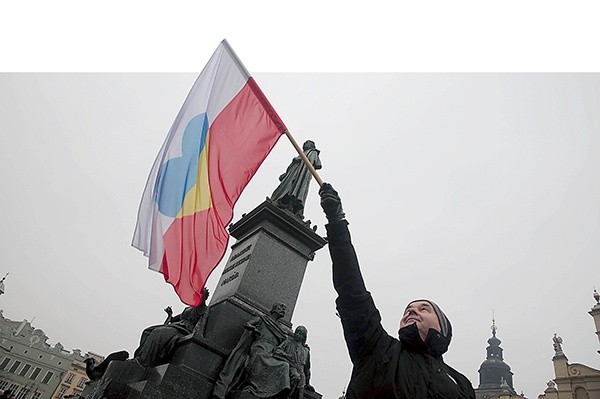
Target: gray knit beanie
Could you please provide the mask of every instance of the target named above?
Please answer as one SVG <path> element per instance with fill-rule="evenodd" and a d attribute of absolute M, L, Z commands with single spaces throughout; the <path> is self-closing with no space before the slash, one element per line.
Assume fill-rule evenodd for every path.
<path fill-rule="evenodd" d="M 411 304 L 415 302 L 424 301 L 430 304 L 433 308 L 437 316 L 441 329 L 442 335 L 450 339 L 452 335 L 452 328 L 449 320 L 444 313 L 437 304 L 430 300 L 424 299 L 418 299 L 412 301 L 408 304 L 406 308 Z"/>

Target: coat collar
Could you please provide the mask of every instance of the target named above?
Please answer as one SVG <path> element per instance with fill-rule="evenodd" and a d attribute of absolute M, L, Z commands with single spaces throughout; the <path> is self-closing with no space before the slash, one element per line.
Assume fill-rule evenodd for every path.
<path fill-rule="evenodd" d="M 448 349 L 450 342 L 450 337 L 445 337 L 439 332 L 433 329 L 429 329 L 425 341 L 422 340 L 419 334 L 416 324 L 414 323 L 400 329 L 398 332 L 398 336 L 403 345 L 406 349 L 411 351 L 428 353 L 435 357 L 441 357 Z"/>

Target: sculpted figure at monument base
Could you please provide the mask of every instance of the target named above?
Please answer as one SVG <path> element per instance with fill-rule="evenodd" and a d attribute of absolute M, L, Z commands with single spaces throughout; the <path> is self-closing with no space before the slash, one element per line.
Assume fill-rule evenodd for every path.
<path fill-rule="evenodd" d="M 287 340 L 288 334 L 279 320 L 285 316 L 286 306 L 282 303 L 275 303 L 269 315 L 264 316 L 260 315 L 252 319 L 245 324 L 245 329 L 236 346 L 231 352 L 217 380 L 213 393 L 213 398 L 226 399 L 231 391 L 242 391 L 259 398 L 270 398 L 288 394 L 290 387 L 290 366 L 288 361 L 274 356 L 274 352 L 277 347 Z"/>
<path fill-rule="evenodd" d="M 197 307 L 188 307 L 179 315 L 173 317 L 169 308 L 165 309 L 168 314 L 167 319 L 163 325 L 152 326 L 145 329 L 142 334 L 139 345 L 134 354 L 134 361 L 138 364 L 145 367 L 151 367 L 167 363 L 175 348 L 182 338 L 192 333 L 196 325 L 202 318 L 207 311 L 206 300 L 209 294 L 208 290 L 204 287 L 203 294 L 204 298 L 202 304 Z"/>
<path fill-rule="evenodd" d="M 310 378 L 310 349 L 306 343 L 308 331 L 305 326 L 298 326 L 295 331 L 293 337 L 290 337 L 274 350 L 274 356 L 288 362 L 290 366 L 289 370 L 290 384 L 290 390 L 287 397 L 295 399 L 303 399 L 305 390 L 314 391 L 314 388 L 309 384 Z"/>

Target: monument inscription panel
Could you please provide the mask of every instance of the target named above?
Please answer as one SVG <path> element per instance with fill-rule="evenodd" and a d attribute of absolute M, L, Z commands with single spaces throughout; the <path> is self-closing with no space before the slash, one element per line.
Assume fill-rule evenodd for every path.
<path fill-rule="evenodd" d="M 232 248 L 232 252 L 217 285 L 214 296 L 211 302 L 211 305 L 218 303 L 231 296 L 238 290 L 241 279 L 251 258 L 258 237 L 254 236 L 245 241 L 240 243 Z"/>

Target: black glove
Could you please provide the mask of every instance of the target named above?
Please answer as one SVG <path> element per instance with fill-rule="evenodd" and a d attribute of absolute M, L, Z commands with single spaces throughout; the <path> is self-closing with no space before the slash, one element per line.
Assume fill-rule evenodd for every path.
<path fill-rule="evenodd" d="M 328 183 L 323 183 L 320 188 L 319 193 L 321 200 L 321 206 L 323 209 L 328 221 L 330 222 L 335 222 L 341 220 L 345 218 L 345 214 L 342 208 L 341 200 L 336 190 Z"/>

